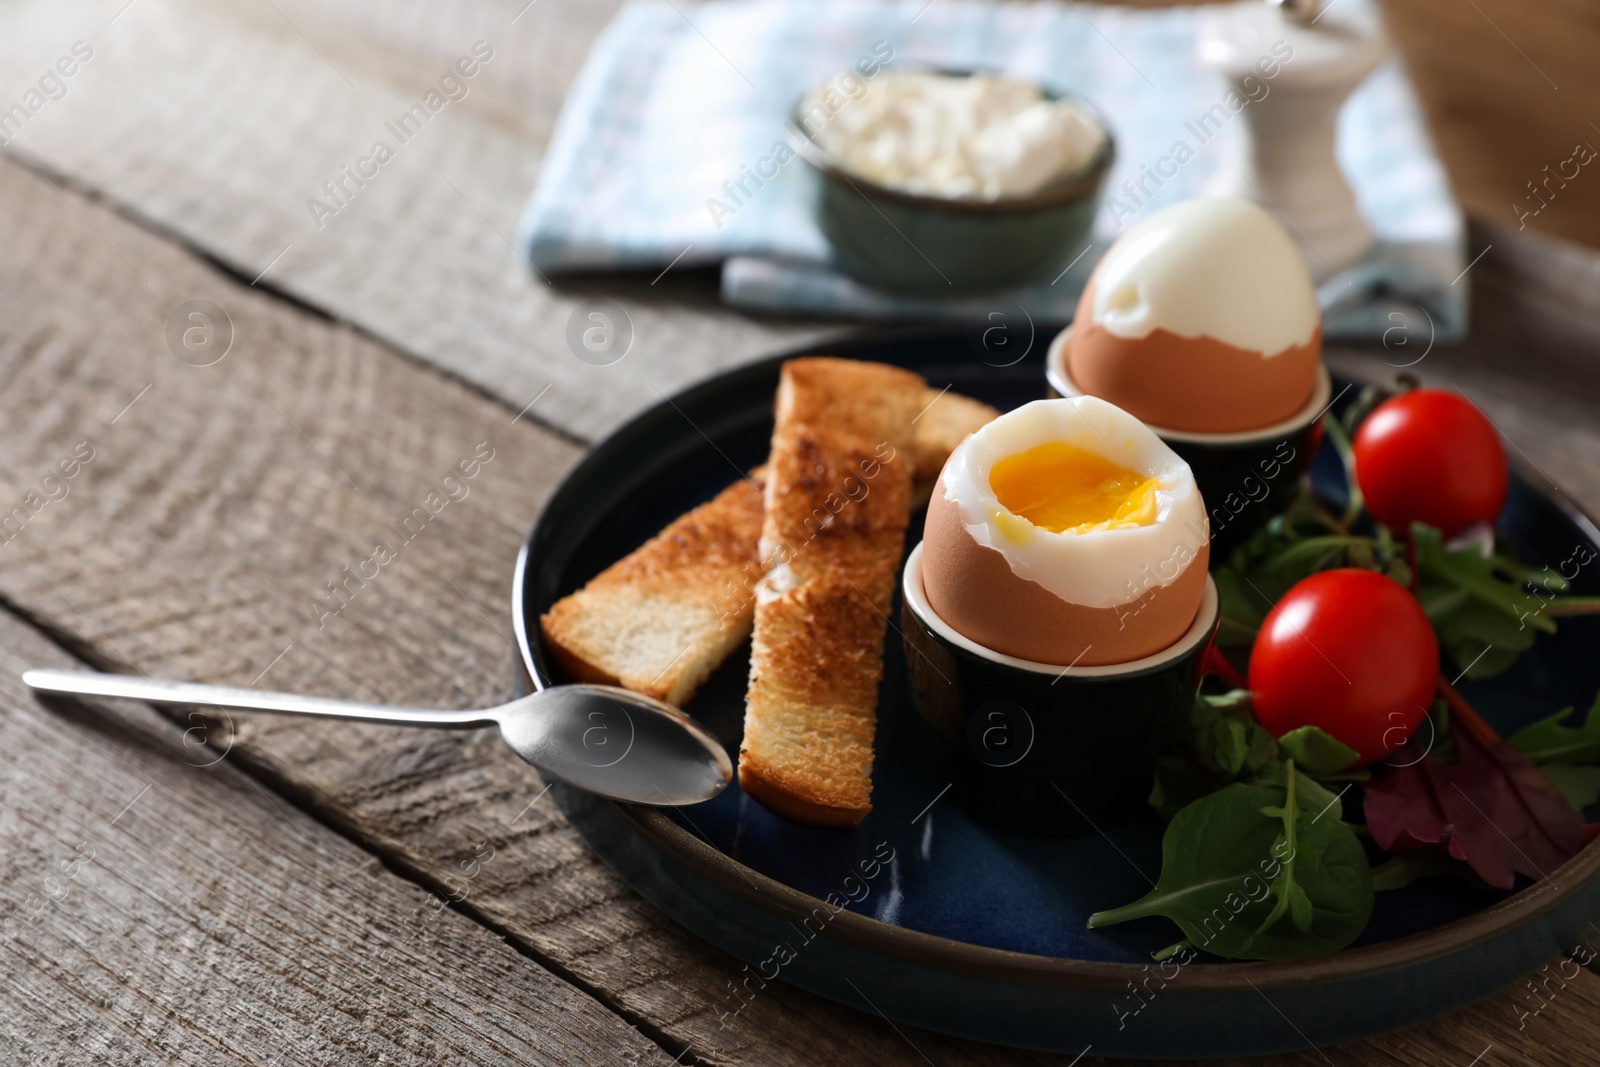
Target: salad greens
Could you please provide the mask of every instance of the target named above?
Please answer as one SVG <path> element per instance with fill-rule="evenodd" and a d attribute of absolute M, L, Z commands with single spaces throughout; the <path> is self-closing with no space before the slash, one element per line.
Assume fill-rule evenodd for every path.
<path fill-rule="evenodd" d="M 1150 893 L 1131 904 L 1091 915 L 1088 926 L 1097 928 L 1149 916 L 1164 916 L 1176 923 L 1192 946 L 1229 958 L 1280 959 L 1327 953 L 1349 945 L 1366 927 L 1373 905 L 1372 879 L 1360 840 L 1333 812 L 1310 807 L 1292 762 L 1286 763 L 1284 782 L 1233 783 L 1183 808 L 1173 820 L 1163 837 L 1163 863 L 1160 878 Z"/>
<path fill-rule="evenodd" d="M 1469 680 L 1491 677 L 1508 669 L 1520 653 L 1531 647 L 1537 633 L 1554 633 L 1559 616 L 1600 611 L 1600 597 L 1569 596 L 1570 578 L 1596 555 L 1584 546 L 1556 567 L 1533 568 L 1521 562 L 1489 533 L 1446 544 L 1437 529 L 1418 523 L 1400 539 L 1383 525 L 1362 521 L 1360 492 L 1352 472 L 1349 435 L 1380 395 L 1369 387 L 1341 417 L 1324 420 L 1328 439 L 1346 463 L 1345 505 L 1338 513 L 1307 491 L 1232 553 L 1214 573 L 1223 610 L 1217 642 L 1226 647 L 1249 646 L 1271 605 L 1297 582 L 1319 571 L 1337 567 L 1359 567 L 1384 573 L 1413 589 L 1435 629 L 1442 651 Z"/>
<path fill-rule="evenodd" d="M 1449 764 L 1429 753 L 1415 763 L 1391 769 L 1364 787 L 1364 815 L 1374 843 L 1390 853 L 1427 848 L 1466 862 L 1480 879 L 1501 890 L 1512 889 L 1518 874 L 1530 879 L 1543 878 L 1577 853 L 1600 826 L 1589 826 L 1549 777 L 1516 748 L 1469 720 L 1454 735 L 1458 759 Z"/>
<path fill-rule="evenodd" d="M 1308 725 L 1289 732 L 1278 739 L 1279 748 L 1310 773 L 1323 776 L 1334 775 L 1351 767 L 1361 757 L 1354 749 L 1315 726 Z"/>
<path fill-rule="evenodd" d="M 1576 710 L 1571 706 L 1514 734 L 1506 740 L 1534 762 L 1555 785 L 1575 810 L 1581 811 L 1600 800 L 1600 766 L 1591 765 L 1600 761 L 1600 694 L 1582 722 L 1571 726 L 1565 724 Z"/>
<path fill-rule="evenodd" d="M 1338 417 L 1324 420 L 1327 439 L 1345 462 L 1343 499 L 1324 501 L 1305 491 L 1212 571 L 1220 597 L 1219 649 L 1248 649 L 1271 606 L 1296 583 L 1324 569 L 1355 566 L 1385 574 L 1415 593 L 1453 670 L 1440 678 L 1440 695 L 1406 750 L 1396 750 L 1390 762 L 1355 768 L 1358 752 L 1311 725 L 1275 738 L 1255 721 L 1247 689 L 1201 690 L 1183 744 L 1157 763 L 1150 804 L 1167 821 L 1160 878 L 1138 901 L 1091 915 L 1090 928 L 1164 916 L 1181 928 L 1187 945 L 1229 958 L 1283 959 L 1336 951 L 1357 939 L 1370 919 L 1375 892 L 1400 888 L 1421 877 L 1452 875 L 1499 889 L 1557 866 L 1600 831 L 1578 813 L 1600 800 L 1600 695 L 1580 722 L 1570 707 L 1501 740 L 1444 678 L 1476 680 L 1502 673 L 1562 616 L 1600 612 L 1600 597 L 1571 596 L 1571 579 L 1597 555 L 1585 545 L 1555 568 L 1526 566 L 1486 528 L 1446 541 L 1437 529 L 1418 523 L 1400 536 L 1366 516 L 1354 472 L 1349 436 L 1382 395 L 1369 387 Z M 1366 825 L 1345 821 L 1352 810 Z"/>
<path fill-rule="evenodd" d="M 1508 741 L 1534 762 L 1543 766 L 1587 764 L 1600 759 L 1600 695 L 1596 696 L 1583 722 L 1574 726 L 1564 725 L 1576 710 L 1572 707 L 1566 708 L 1545 719 L 1524 728 L 1511 736 Z"/>

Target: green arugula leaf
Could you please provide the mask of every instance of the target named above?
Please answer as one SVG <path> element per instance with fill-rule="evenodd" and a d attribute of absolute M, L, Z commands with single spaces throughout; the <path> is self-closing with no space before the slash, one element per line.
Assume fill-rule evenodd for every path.
<path fill-rule="evenodd" d="M 1576 811 L 1582 812 L 1590 806 L 1600 801 L 1600 767 L 1562 764 L 1548 764 L 1540 768 Z"/>
<path fill-rule="evenodd" d="M 1219 593 L 1222 620 L 1217 639 L 1224 646 L 1250 645 L 1268 608 L 1294 584 L 1313 573 L 1334 567 L 1355 566 L 1392 573 L 1399 581 L 1409 582 L 1409 572 L 1390 532 L 1380 527 L 1374 537 L 1350 534 L 1344 523 L 1332 516 L 1310 493 L 1302 493 L 1294 499 L 1284 513 L 1274 517 L 1212 571 Z"/>
<path fill-rule="evenodd" d="M 1570 582 L 1547 566 L 1536 569 L 1513 559 L 1502 557 L 1500 563 L 1500 570 L 1510 578 L 1530 584 L 1539 584 L 1552 593 L 1566 593 L 1570 588 Z"/>
<path fill-rule="evenodd" d="M 1346 503 L 1340 520 L 1347 528 L 1360 514 L 1364 507 L 1364 499 L 1355 470 L 1354 456 L 1351 440 L 1361 419 L 1371 410 L 1371 404 L 1361 402 L 1369 399 L 1369 393 L 1376 395 L 1370 385 L 1345 412 L 1342 417 L 1325 420 L 1323 425 L 1326 438 L 1339 457 L 1345 473 Z"/>
<path fill-rule="evenodd" d="M 1600 761 L 1600 695 L 1596 696 L 1581 726 L 1562 725 L 1575 712 L 1572 706 L 1514 733 L 1507 741 L 1536 764 L 1584 764 Z"/>
<path fill-rule="evenodd" d="M 1475 599 L 1460 590 L 1452 590 L 1462 595 L 1460 599 L 1449 596 L 1437 596 L 1435 586 L 1424 586 L 1430 604 L 1445 604 L 1438 614 L 1429 616 L 1442 642 L 1449 643 L 1475 639 L 1494 646 L 1513 648 L 1522 651 L 1532 647 L 1535 637 L 1535 628 L 1519 623 L 1514 615 Z M 1554 625 L 1550 619 L 1544 619 L 1545 624 Z"/>
<path fill-rule="evenodd" d="M 1298 573 L 1303 570 L 1308 574 L 1324 568 L 1322 564 L 1335 560 L 1357 548 L 1369 548 L 1377 545 L 1375 540 L 1338 534 L 1307 537 L 1296 541 L 1261 563 L 1257 569 L 1268 574 L 1283 574 Z"/>
<path fill-rule="evenodd" d="M 1298 765 L 1312 775 L 1321 776 L 1335 774 L 1352 766 L 1361 757 L 1357 751 L 1315 726 L 1307 725 L 1289 732 L 1278 739 L 1279 748 Z"/>
<path fill-rule="evenodd" d="M 1148 895 L 1126 906 L 1095 913 L 1088 921 L 1091 928 L 1162 915 L 1175 922 L 1192 945 L 1225 958 L 1284 959 L 1328 953 L 1349 945 L 1365 929 L 1374 903 L 1371 873 L 1363 847 L 1351 829 L 1336 818 L 1307 811 L 1300 789 L 1308 780 L 1285 767 L 1296 793 L 1272 783 L 1235 783 L 1190 803 L 1174 817 L 1163 838 L 1163 864 L 1159 882 Z"/>
<path fill-rule="evenodd" d="M 1508 618 L 1511 624 L 1499 633 L 1521 633 L 1530 627 L 1546 633 L 1555 633 L 1556 623 L 1542 611 L 1548 599 L 1528 591 L 1527 569 L 1501 555 L 1485 555 L 1474 545 L 1451 551 L 1444 549 L 1439 529 L 1414 522 L 1410 536 L 1416 549 L 1420 581 L 1423 587 L 1442 585 L 1465 593 L 1467 598 L 1461 606 L 1474 602 Z M 1443 622 L 1439 617 L 1429 616 L 1437 627 Z"/>
<path fill-rule="evenodd" d="M 1276 757 L 1276 744 L 1271 735 L 1256 722 L 1250 708 L 1248 690 L 1237 689 L 1221 694 L 1200 694 L 1195 701 L 1191 718 L 1191 744 L 1202 764 L 1218 778 L 1225 781 L 1256 774 Z"/>

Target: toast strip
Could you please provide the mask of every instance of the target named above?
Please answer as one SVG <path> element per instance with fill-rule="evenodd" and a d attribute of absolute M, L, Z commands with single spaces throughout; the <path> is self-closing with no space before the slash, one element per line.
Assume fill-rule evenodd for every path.
<path fill-rule="evenodd" d="M 620 685 L 681 706 L 752 630 L 756 586 L 763 574 L 758 548 L 763 522 L 763 491 L 760 484 L 740 480 L 708 503 L 685 514 L 640 548 L 601 573 L 579 591 L 559 601 L 540 620 L 544 639 L 561 671 L 574 680 Z M 995 409 L 955 393 L 924 388 L 912 451 L 917 459 L 913 500 L 925 501 L 949 454 L 969 433 L 999 415 Z"/>
<path fill-rule="evenodd" d="M 989 405 L 954 392 L 927 388 L 920 414 L 915 417 L 915 432 L 914 451 L 916 458 L 913 499 L 919 503 L 926 502 L 950 455 L 968 435 L 999 416 L 1000 412 Z"/>
<path fill-rule="evenodd" d="M 750 675 L 739 775 L 742 789 L 776 813 L 803 823 L 839 827 L 856 826 L 870 809 L 872 751 L 885 628 L 901 557 L 916 464 L 914 422 L 926 400 L 926 385 L 913 374 L 887 366 L 829 359 L 801 359 L 784 365 L 767 475 L 761 553 L 767 571 L 757 591 Z"/>
<path fill-rule="evenodd" d="M 762 488 L 756 480 L 742 478 L 710 501 L 678 518 L 644 545 L 600 574 L 577 592 L 557 602 L 539 621 L 544 638 L 561 670 L 573 680 L 621 686 L 679 706 L 751 632 L 754 596 L 752 590 L 761 573 L 756 532 L 760 528 L 763 510 Z"/>

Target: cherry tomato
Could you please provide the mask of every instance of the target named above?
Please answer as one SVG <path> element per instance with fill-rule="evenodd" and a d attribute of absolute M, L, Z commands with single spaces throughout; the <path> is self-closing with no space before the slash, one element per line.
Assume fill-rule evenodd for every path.
<path fill-rule="evenodd" d="M 1255 639 L 1247 673 L 1256 719 L 1276 737 L 1305 725 L 1314 725 L 1360 753 L 1359 766 L 1376 761 L 1405 744 L 1431 705 L 1438 680 L 1439 652 L 1435 634 L 1419 603 L 1403 586 L 1381 574 L 1353 567 L 1318 572 L 1290 588 L 1267 615 Z"/>
<path fill-rule="evenodd" d="M 1356 476 L 1370 515 L 1398 533 L 1404 533 L 1415 520 L 1440 528 L 1447 537 L 1477 522 L 1493 523 L 1504 503 L 1508 480 L 1506 456 L 1495 428 L 1468 400 L 1452 392 L 1419 388 L 1387 400 L 1374 409 L 1362 423 L 1353 441 Z"/>

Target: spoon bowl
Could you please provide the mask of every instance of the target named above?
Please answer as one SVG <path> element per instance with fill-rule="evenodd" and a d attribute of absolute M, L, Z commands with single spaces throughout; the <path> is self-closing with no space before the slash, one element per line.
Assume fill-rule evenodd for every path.
<path fill-rule="evenodd" d="M 593 685 L 553 686 L 495 709 L 504 740 L 518 755 L 543 773 L 591 793 L 640 804 L 674 806 L 708 799 L 718 794 L 732 779 L 733 769 L 727 753 L 718 742 L 679 709 L 622 688 Z"/>

